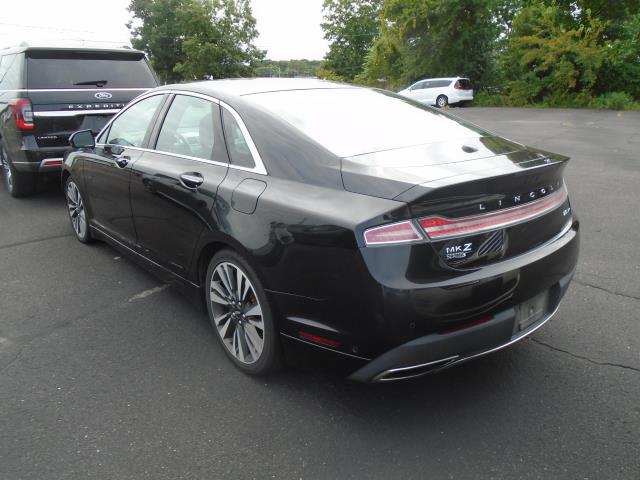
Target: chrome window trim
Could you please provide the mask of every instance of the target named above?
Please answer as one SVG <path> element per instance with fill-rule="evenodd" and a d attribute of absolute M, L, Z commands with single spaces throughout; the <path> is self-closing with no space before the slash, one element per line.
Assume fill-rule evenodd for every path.
<path fill-rule="evenodd" d="M 88 110 L 68 110 L 46 111 L 37 111 L 33 112 L 34 117 L 62 117 L 91 114 L 89 115 L 98 114 L 114 114 L 118 113 L 122 109 L 104 109 L 92 110 L 86 109 Z"/>
<path fill-rule="evenodd" d="M 173 89 L 165 89 L 161 90 L 155 90 L 138 96 L 117 113 L 103 128 L 95 138 L 99 138 L 104 132 L 108 130 L 113 122 L 121 115 L 138 102 L 155 95 L 164 95 L 171 94 L 191 96 L 208 100 L 223 107 L 229 111 L 238 123 L 248 145 L 256 166 L 252 168 L 235 165 L 231 163 L 219 162 L 212 160 L 195 157 L 145 148 L 124 146 L 125 148 L 156 153 L 173 156 L 215 165 L 224 166 L 235 169 L 263 175 L 268 175 L 268 174 L 261 157 L 245 124 L 239 114 L 229 105 L 212 96 L 195 92 Z M 101 143 L 95 145 L 104 147 L 107 144 Z"/>
<path fill-rule="evenodd" d="M 124 148 L 137 151 L 145 152 L 154 153 L 176 157 L 191 160 L 198 161 L 204 163 L 220 166 L 229 167 L 233 167 L 233 166 L 224 162 L 220 162 L 212 160 L 199 158 L 181 154 L 170 152 L 145 148 L 122 145 Z M 103 147 L 109 146 L 109 144 L 99 143 L 95 145 L 99 147 Z M 233 168 L 239 168 L 238 166 Z"/>

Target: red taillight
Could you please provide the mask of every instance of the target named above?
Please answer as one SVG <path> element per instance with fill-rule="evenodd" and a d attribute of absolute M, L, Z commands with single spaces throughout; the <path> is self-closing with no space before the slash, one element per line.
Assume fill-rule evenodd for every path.
<path fill-rule="evenodd" d="M 464 90 L 464 88 L 460 85 L 457 83 L 454 85 L 454 89 L 459 90 Z"/>
<path fill-rule="evenodd" d="M 383 245 L 412 242 L 422 240 L 421 236 L 411 221 L 400 222 L 369 229 L 364 232 L 364 238 L 366 245 Z"/>
<path fill-rule="evenodd" d="M 436 216 L 428 217 L 418 221 L 430 239 L 438 240 L 465 235 L 477 234 L 492 230 L 503 228 L 541 216 L 560 206 L 566 201 L 568 195 L 565 185 L 561 189 L 545 197 L 522 205 L 495 212 L 461 218 L 452 219 Z"/>
<path fill-rule="evenodd" d="M 31 103 L 29 99 L 20 98 L 10 101 L 10 107 L 15 119 L 16 126 L 21 130 L 31 130 L 34 128 L 33 117 L 33 112 Z"/>
<path fill-rule="evenodd" d="M 322 337 L 317 336 L 307 332 L 299 331 L 298 334 L 300 338 L 314 342 L 323 345 L 335 348 L 339 346 L 340 342 Z"/>

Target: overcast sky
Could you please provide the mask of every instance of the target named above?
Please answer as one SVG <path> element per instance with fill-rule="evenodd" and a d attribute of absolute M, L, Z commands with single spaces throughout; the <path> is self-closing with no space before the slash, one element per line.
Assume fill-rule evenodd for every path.
<path fill-rule="evenodd" d="M 104 42 L 105 46 L 129 44 L 129 33 L 125 25 L 130 17 L 127 11 L 128 0 L 0 0 L 0 47 L 18 44 L 22 41 L 75 40 L 89 40 L 93 42 Z M 251 0 L 254 15 L 257 20 L 257 27 L 260 35 L 256 42 L 259 48 L 267 50 L 267 58 L 278 60 L 283 59 L 321 59 L 329 48 L 323 37 L 320 25 L 322 14 L 322 0 Z"/>

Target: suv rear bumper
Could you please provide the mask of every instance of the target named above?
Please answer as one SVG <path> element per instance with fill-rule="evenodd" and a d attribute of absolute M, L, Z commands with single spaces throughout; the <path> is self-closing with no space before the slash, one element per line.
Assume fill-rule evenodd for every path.
<path fill-rule="evenodd" d="M 61 171 L 65 153 L 71 148 L 69 147 L 51 147 L 44 149 L 21 149 L 18 155 L 13 155 L 11 159 L 11 163 L 17 171 L 24 172 L 38 173 L 57 172 Z"/>

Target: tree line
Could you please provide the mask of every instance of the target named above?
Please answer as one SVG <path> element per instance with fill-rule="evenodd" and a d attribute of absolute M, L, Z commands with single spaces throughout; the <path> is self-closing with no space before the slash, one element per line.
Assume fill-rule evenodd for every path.
<path fill-rule="evenodd" d="M 481 102 L 516 106 L 534 104 L 622 108 L 640 101 L 640 0 L 324 0 L 322 28 L 330 49 L 321 62 L 305 60 L 275 61 L 265 59 L 265 52 L 255 45 L 258 33 L 249 0 L 132 0 L 130 4 L 132 45 L 147 52 L 156 71 L 163 81 L 174 82 L 188 80 L 254 76 L 314 76 L 398 90 L 421 78 L 444 76 L 463 76 L 471 79 Z"/>
<path fill-rule="evenodd" d="M 320 72 L 324 77 L 395 89 L 402 88 L 421 78 L 444 76 L 462 76 L 470 78 L 482 102 L 518 106 L 533 104 L 622 108 L 640 100 L 640 0 L 369 0 L 358 2 L 346 0 L 325 0 L 324 32 L 331 45 Z"/>

